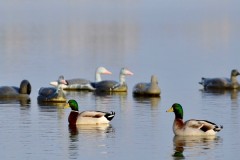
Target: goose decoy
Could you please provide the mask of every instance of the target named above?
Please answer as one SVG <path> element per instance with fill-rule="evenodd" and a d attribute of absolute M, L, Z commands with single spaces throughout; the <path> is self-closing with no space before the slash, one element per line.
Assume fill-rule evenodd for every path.
<path fill-rule="evenodd" d="M 21 81 L 20 87 L 10 86 L 1 86 L 0 89 L 0 98 L 22 98 L 29 97 L 29 96 L 31 92 L 31 85 L 28 80 L 22 80 L 22 83 Z"/>
<path fill-rule="evenodd" d="M 66 103 L 66 99 L 64 93 L 63 94 L 63 89 L 62 85 L 67 84 L 66 81 L 65 81 L 63 76 L 60 76 L 58 82 L 58 86 L 57 88 L 53 87 L 42 87 L 40 88 L 38 94 L 39 92 L 38 101 L 39 103 L 48 102 L 56 103 L 57 102 L 62 103 Z"/>
<path fill-rule="evenodd" d="M 70 107 L 72 110 L 69 115 L 68 119 L 69 125 L 84 124 L 107 124 L 114 118 L 115 114 L 116 113 L 112 111 L 112 112 L 94 111 L 91 110 L 87 111 L 79 112 L 78 108 L 78 104 L 75 100 L 71 99 L 72 100 L 69 100 L 66 107 Z"/>
<path fill-rule="evenodd" d="M 207 136 L 216 135 L 216 133 L 220 131 L 223 127 L 224 126 L 217 126 L 216 124 L 206 120 L 201 120 L 191 119 L 187 121 L 183 122 L 183 109 L 181 105 L 177 103 L 174 103 L 171 108 L 166 111 L 169 112 L 174 112 L 175 114 L 175 119 L 173 125 L 173 131 L 176 136 L 202 136 L 206 135 Z"/>
<path fill-rule="evenodd" d="M 127 69 L 126 68 L 122 68 L 120 71 L 119 80 L 119 82 L 111 80 L 106 80 L 96 83 L 95 88 L 96 86 L 96 91 L 99 92 L 127 92 L 128 87 L 127 86 L 125 78 L 126 75 L 133 75 L 133 73 Z"/>
<path fill-rule="evenodd" d="M 160 96 L 161 91 L 158 85 L 158 80 L 156 76 L 154 75 L 151 76 L 151 81 L 150 83 L 146 83 L 142 82 L 143 83 L 137 83 L 133 88 L 133 95 L 136 96 Z"/>
<path fill-rule="evenodd" d="M 101 74 L 113 74 L 105 68 L 103 67 L 99 67 L 96 69 L 95 78 L 95 82 L 92 82 L 88 80 L 79 78 L 72 79 L 66 80 L 66 83 L 68 84 L 63 84 L 62 86 L 64 90 L 86 90 L 91 91 L 95 90 L 94 86 L 96 82 L 100 82 L 102 80 L 101 78 Z M 55 82 L 50 82 L 50 85 L 57 87 L 58 83 L 57 81 L 53 81 Z"/>
<path fill-rule="evenodd" d="M 240 85 L 237 80 L 237 76 L 240 75 L 240 73 L 238 72 L 239 71 L 235 69 L 231 71 L 231 75 L 230 79 L 228 78 L 206 78 L 202 77 L 202 81 L 200 82 L 198 83 L 202 85 L 203 85 L 204 89 L 240 89 Z"/>

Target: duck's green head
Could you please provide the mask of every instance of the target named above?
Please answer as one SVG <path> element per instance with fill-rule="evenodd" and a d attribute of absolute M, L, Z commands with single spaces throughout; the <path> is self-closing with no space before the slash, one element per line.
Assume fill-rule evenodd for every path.
<path fill-rule="evenodd" d="M 181 105 L 177 103 L 174 103 L 171 108 L 166 111 L 169 112 L 174 112 L 175 113 L 175 117 L 181 119 L 183 119 L 183 110 Z"/>
<path fill-rule="evenodd" d="M 72 99 L 68 101 L 68 104 L 71 109 L 75 111 L 78 111 L 78 103 L 74 100 Z"/>

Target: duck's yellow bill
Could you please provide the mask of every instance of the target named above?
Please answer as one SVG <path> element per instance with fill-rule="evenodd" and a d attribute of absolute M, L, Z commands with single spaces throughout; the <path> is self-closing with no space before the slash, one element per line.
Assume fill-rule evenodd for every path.
<path fill-rule="evenodd" d="M 173 107 L 172 107 L 165 112 L 174 112 Z"/>
<path fill-rule="evenodd" d="M 70 107 L 69 103 L 67 103 L 64 105 L 64 109 L 69 108 L 70 108 Z"/>

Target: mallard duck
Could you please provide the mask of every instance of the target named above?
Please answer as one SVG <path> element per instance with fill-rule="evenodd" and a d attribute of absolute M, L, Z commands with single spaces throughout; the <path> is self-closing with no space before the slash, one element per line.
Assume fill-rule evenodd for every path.
<path fill-rule="evenodd" d="M 70 107 L 72 110 L 69 115 L 68 119 L 69 125 L 84 124 L 107 124 L 114 118 L 115 114 L 115 112 L 111 111 L 113 112 L 94 111 L 91 111 L 93 110 L 79 112 L 78 108 L 78 104 L 75 100 L 71 99 L 72 100 L 69 100 L 66 106 L 66 107 Z"/>
<path fill-rule="evenodd" d="M 202 81 L 198 83 L 202 85 L 204 85 L 202 86 L 206 89 L 240 89 L 240 85 L 237 80 L 237 76 L 240 75 L 240 73 L 235 69 L 234 68 L 231 72 L 231 77 L 229 78 L 206 78 L 202 77 Z"/>
<path fill-rule="evenodd" d="M 23 80 L 20 85 L 20 87 L 10 86 L 1 86 L 0 89 L 0 98 L 20 98 L 29 97 L 29 96 L 31 92 L 31 86 L 28 80 Z"/>
<path fill-rule="evenodd" d="M 169 112 L 174 112 L 175 114 L 175 119 L 173 125 L 173 131 L 175 135 L 182 136 L 198 136 L 203 135 L 201 136 L 208 135 L 216 135 L 216 133 L 220 131 L 223 127 L 224 126 L 217 126 L 216 124 L 206 120 L 201 120 L 191 119 L 187 121 L 183 122 L 183 110 L 181 105 L 177 103 L 174 103 L 171 108 L 166 111 Z"/>
<path fill-rule="evenodd" d="M 160 92 L 161 92 L 159 87 L 158 84 L 158 80 L 156 76 L 154 75 L 151 76 L 151 81 L 150 83 L 146 83 L 142 82 L 143 83 L 137 83 L 133 88 L 133 95 L 136 96 L 160 96 Z"/>
<path fill-rule="evenodd" d="M 99 92 L 127 92 L 128 87 L 127 86 L 125 78 L 126 75 L 133 75 L 133 73 L 127 69 L 126 68 L 122 68 L 120 71 L 119 78 L 119 82 L 111 80 L 106 80 L 96 83 L 95 88 L 96 86 L 96 91 Z"/>
<path fill-rule="evenodd" d="M 80 78 L 70 79 L 66 80 L 66 84 L 62 85 L 63 89 L 66 90 L 87 90 L 91 91 L 95 90 L 95 84 L 96 82 L 100 82 L 102 80 L 101 78 L 101 74 L 113 74 L 105 68 L 103 67 L 99 67 L 96 69 L 95 76 L 95 82 L 92 82 L 88 80 Z M 57 87 L 58 86 L 58 82 L 56 81 L 52 81 L 54 82 L 50 82 L 50 85 Z"/>

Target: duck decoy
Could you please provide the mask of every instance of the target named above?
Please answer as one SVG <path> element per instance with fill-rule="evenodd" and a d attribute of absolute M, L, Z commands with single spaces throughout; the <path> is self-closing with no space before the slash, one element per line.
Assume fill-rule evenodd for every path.
<path fill-rule="evenodd" d="M 224 127 L 223 126 L 219 126 L 214 123 L 211 122 L 206 120 L 201 120 L 191 119 L 184 122 L 183 119 L 183 109 L 181 105 L 177 103 L 174 103 L 171 108 L 166 111 L 169 112 L 174 112 L 175 114 L 175 119 L 173 125 L 173 131 L 176 136 L 209 136 L 216 135 L 217 132 L 222 131 L 220 130 Z"/>
<path fill-rule="evenodd" d="M 31 85 L 28 80 L 22 80 L 21 84 L 20 82 L 20 87 L 12 86 L 1 86 L 0 89 L 0 98 L 22 98 L 29 97 L 29 96 L 31 92 Z"/>
<path fill-rule="evenodd" d="M 75 100 L 71 99 L 72 100 L 69 100 L 66 107 L 70 107 L 72 110 L 69 115 L 68 119 L 69 125 L 84 124 L 107 124 L 114 118 L 115 114 L 116 113 L 112 111 L 112 112 L 94 111 L 92 110 L 79 112 L 78 105 L 78 104 Z"/>
<path fill-rule="evenodd" d="M 202 77 L 202 81 L 198 83 L 202 85 L 203 85 L 204 89 L 240 89 L 240 85 L 237 80 L 237 76 L 240 75 L 240 72 L 239 74 L 238 70 L 234 69 L 231 72 L 231 77 L 229 78 L 206 78 Z"/>
<path fill-rule="evenodd" d="M 58 86 L 57 88 L 53 87 L 42 87 L 40 88 L 38 94 L 39 92 L 38 101 L 40 103 L 46 103 L 44 102 L 52 103 L 50 102 L 55 103 L 66 103 L 66 98 L 63 92 L 63 88 L 62 85 L 67 84 L 66 81 L 65 81 L 63 76 L 60 76 L 58 80 Z"/>
<path fill-rule="evenodd" d="M 86 90 L 91 91 L 95 90 L 95 88 L 94 86 L 96 82 L 100 82 L 102 80 L 101 78 L 101 74 L 113 74 L 104 67 L 99 67 L 96 69 L 95 76 L 95 82 L 92 82 L 88 80 L 80 78 L 71 79 L 67 80 L 66 81 L 67 84 L 63 84 L 62 86 L 64 90 Z M 57 87 L 58 83 L 57 81 L 52 81 L 54 82 L 50 82 L 50 85 Z"/>
<path fill-rule="evenodd" d="M 142 83 L 137 83 L 133 88 L 133 95 L 136 96 L 160 96 L 161 91 L 158 85 L 158 80 L 156 76 L 154 75 L 152 75 L 151 77 L 151 81 L 150 83 L 140 82 Z"/>
<path fill-rule="evenodd" d="M 126 68 L 122 68 L 120 71 L 119 78 L 119 82 L 111 80 L 104 80 L 96 83 L 95 88 L 96 88 L 96 92 L 127 92 L 128 87 L 127 86 L 125 78 L 126 75 L 133 75 L 133 73 L 127 69 Z"/>

